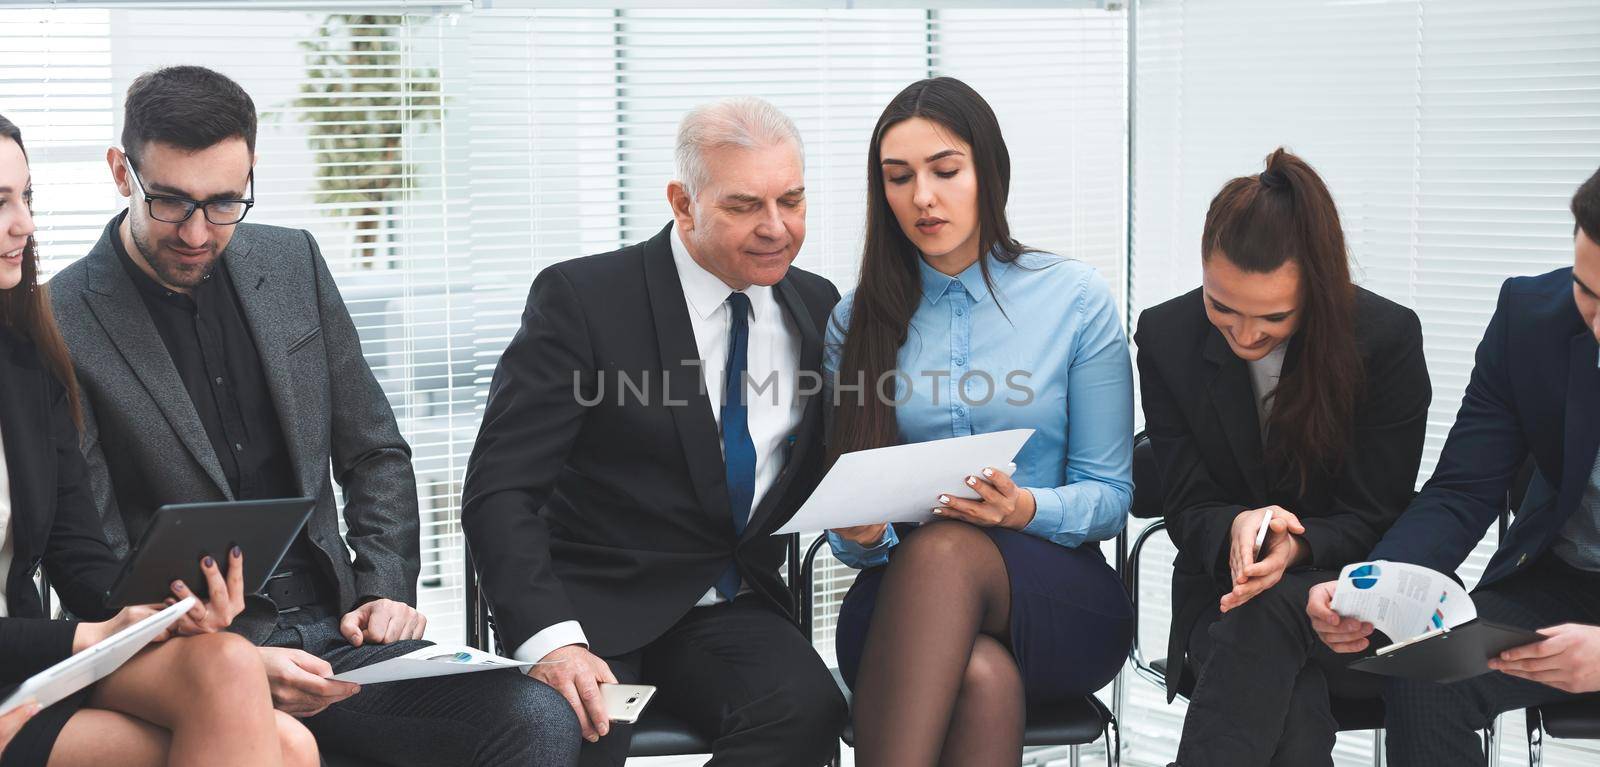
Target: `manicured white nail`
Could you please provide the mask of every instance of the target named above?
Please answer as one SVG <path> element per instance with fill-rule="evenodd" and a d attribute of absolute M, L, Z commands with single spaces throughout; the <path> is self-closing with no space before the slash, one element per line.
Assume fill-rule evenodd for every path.
<path fill-rule="evenodd" d="M 970 486 L 975 487 L 977 483 L 977 479 L 969 476 L 966 480 L 966 484 Z"/>
<path fill-rule="evenodd" d="M 932 514 L 937 515 L 943 515 L 943 510 L 937 508 L 932 509 Z"/>
<path fill-rule="evenodd" d="M 948 505 L 950 502 L 949 496 L 941 495 L 939 498 L 939 502 L 944 505 Z"/>
<path fill-rule="evenodd" d="M 994 475 L 994 470 L 991 468 L 985 468 L 982 473 L 987 478 L 992 478 Z"/>

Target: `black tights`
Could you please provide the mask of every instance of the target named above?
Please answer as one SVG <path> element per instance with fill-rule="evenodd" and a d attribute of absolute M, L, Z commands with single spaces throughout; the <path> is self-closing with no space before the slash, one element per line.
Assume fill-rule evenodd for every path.
<path fill-rule="evenodd" d="M 898 547 L 885 573 L 868 632 L 855 687 L 856 760 L 864 767 L 895 765 L 984 767 L 988 765 L 1016 765 L 1021 759 L 1025 710 L 1023 680 L 1009 650 L 1010 588 L 1004 560 L 994 542 L 981 530 L 963 522 L 941 521 L 913 530 Z"/>

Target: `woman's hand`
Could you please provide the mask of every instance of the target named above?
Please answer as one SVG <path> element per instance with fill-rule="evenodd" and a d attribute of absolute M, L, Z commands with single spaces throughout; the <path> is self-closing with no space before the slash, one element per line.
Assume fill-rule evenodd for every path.
<path fill-rule="evenodd" d="M 73 637 L 72 652 L 76 654 L 96 644 L 110 636 L 162 610 L 164 605 L 154 604 L 126 606 L 110 619 L 102 622 L 82 622 L 78 624 Z M 163 641 L 172 635 L 170 627 L 151 641 L 156 642 Z"/>
<path fill-rule="evenodd" d="M 864 548 L 872 548 L 882 543 L 887 531 L 888 523 L 881 523 L 833 529 L 832 532 Z"/>
<path fill-rule="evenodd" d="M 229 626 L 234 618 L 243 611 L 245 602 L 243 579 L 243 556 L 239 546 L 233 546 L 229 553 L 229 569 L 225 578 L 213 556 L 206 556 L 201 561 L 201 568 L 208 585 L 209 594 L 206 601 L 198 601 L 172 628 L 170 633 L 184 636 L 213 633 Z M 191 590 L 179 579 L 171 584 L 176 598 L 169 598 L 165 604 L 170 605 L 191 595 Z"/>
<path fill-rule="evenodd" d="M 244 607 L 243 567 L 242 552 L 235 546 L 230 553 L 229 573 L 224 577 L 214 559 L 208 556 L 201 561 L 201 568 L 208 582 L 209 598 L 204 602 L 197 602 L 181 619 L 153 638 L 151 642 L 160 642 L 176 635 L 184 636 L 216 632 L 228 626 Z M 135 605 L 124 608 L 109 620 L 96 623 L 80 623 L 74 634 L 73 653 L 79 652 L 191 595 L 183 581 L 174 581 L 172 586 L 175 597 L 169 597 L 164 604 Z"/>
<path fill-rule="evenodd" d="M 982 527 L 1001 527 L 1020 530 L 1032 521 L 1036 508 L 1031 492 L 1016 486 L 1007 472 L 990 467 L 982 470 L 979 476 L 967 476 L 965 483 L 979 494 L 980 500 L 970 500 L 942 494 L 932 513 L 940 517 L 959 520 Z"/>
<path fill-rule="evenodd" d="M 1300 563 L 1309 553 L 1299 537 L 1306 531 L 1297 516 L 1278 505 L 1260 509 L 1246 510 L 1237 515 L 1232 526 L 1229 559 L 1233 588 L 1219 600 L 1219 609 L 1224 613 L 1243 605 L 1255 596 L 1277 584 L 1288 569 Z M 1263 516 L 1270 511 L 1271 515 L 1265 538 L 1259 552 L 1255 548 L 1255 540 Z"/>
<path fill-rule="evenodd" d="M 3 752 L 17 733 L 41 708 L 37 703 L 29 702 L 16 708 L 0 717 L 0 752 Z"/>

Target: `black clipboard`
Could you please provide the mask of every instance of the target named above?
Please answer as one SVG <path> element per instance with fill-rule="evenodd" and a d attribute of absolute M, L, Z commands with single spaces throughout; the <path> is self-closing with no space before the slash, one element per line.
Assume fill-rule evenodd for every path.
<path fill-rule="evenodd" d="M 1544 636 L 1536 631 L 1503 625 L 1480 619 L 1474 619 L 1451 629 L 1428 633 L 1414 639 L 1384 648 L 1377 654 L 1352 662 L 1348 668 L 1375 674 L 1442 683 L 1456 682 L 1490 672 L 1486 662 L 1505 650 L 1543 640 Z"/>
<path fill-rule="evenodd" d="M 172 595 L 170 584 L 180 578 L 202 601 L 209 598 L 209 588 L 199 563 L 204 555 L 214 556 L 225 575 L 228 569 L 228 551 L 237 544 L 244 553 L 244 583 L 247 595 L 261 592 L 316 506 L 313 498 L 282 499 L 165 505 L 157 510 L 137 545 L 133 547 L 113 587 L 108 591 L 108 604 L 113 607 L 162 602 Z"/>

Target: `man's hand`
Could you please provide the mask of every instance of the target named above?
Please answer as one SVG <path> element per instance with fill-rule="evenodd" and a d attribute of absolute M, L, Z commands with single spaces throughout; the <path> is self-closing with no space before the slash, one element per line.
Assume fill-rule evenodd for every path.
<path fill-rule="evenodd" d="M 1306 610 L 1312 626 L 1324 643 L 1336 653 L 1354 653 L 1365 649 L 1369 643 L 1368 637 L 1374 630 L 1372 624 L 1341 616 L 1332 609 L 1331 603 L 1337 587 L 1337 581 L 1329 581 L 1315 585 L 1310 591 Z"/>
<path fill-rule="evenodd" d="M 415 609 L 403 603 L 387 599 L 378 599 L 366 603 L 345 615 L 340 621 L 340 632 L 352 646 L 360 647 L 365 643 L 387 644 L 402 640 L 422 638 L 427 622 L 425 616 Z"/>
<path fill-rule="evenodd" d="M 552 651 L 528 672 L 530 676 L 543 682 L 562 694 L 573 708 L 582 729 L 583 737 L 590 742 L 595 742 L 609 732 L 609 723 L 599 685 L 603 683 L 616 684 L 617 680 L 604 660 L 594 655 L 583 645 L 568 645 Z"/>
<path fill-rule="evenodd" d="M 331 705 L 360 692 L 359 685 L 324 678 L 333 674 L 332 666 L 322 659 L 303 651 L 289 648 L 259 647 L 266 669 L 274 707 L 297 718 L 304 718 L 316 715 Z"/>
<path fill-rule="evenodd" d="M 1276 584 L 1287 569 L 1300 561 L 1305 554 L 1304 546 L 1296 536 L 1305 533 L 1305 528 L 1294 514 L 1277 506 L 1271 506 L 1272 516 L 1258 561 L 1255 540 L 1263 514 L 1267 512 L 1267 508 L 1243 511 L 1237 516 L 1232 524 L 1229 560 L 1233 589 L 1221 598 L 1220 609 L 1225 613 L 1242 605 L 1258 594 Z"/>
<path fill-rule="evenodd" d="M 1546 685 L 1573 694 L 1600 691 L 1600 626 L 1577 624 L 1564 624 L 1539 630 L 1547 639 L 1507 650 L 1488 662 L 1490 669 Z"/>

